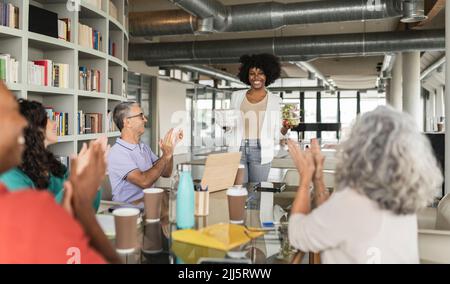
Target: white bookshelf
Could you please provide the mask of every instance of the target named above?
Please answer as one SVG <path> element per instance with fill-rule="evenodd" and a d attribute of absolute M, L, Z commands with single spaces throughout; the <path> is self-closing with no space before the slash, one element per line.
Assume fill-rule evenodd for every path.
<path fill-rule="evenodd" d="M 85 0 L 81 0 L 80 10 L 73 9 L 69 11 L 67 7 L 67 0 L 6 0 L 5 3 L 11 3 L 20 8 L 19 29 L 0 26 L 0 54 L 7 53 L 19 61 L 19 83 L 7 83 L 8 88 L 18 97 L 41 102 L 46 106 L 52 106 L 56 111 L 69 112 L 69 135 L 58 137 L 58 143 L 51 146 L 51 150 L 58 155 L 68 156 L 78 151 L 83 143 L 101 136 L 106 135 L 111 141 L 120 135 L 120 132 L 108 132 L 107 125 L 107 112 L 112 109 L 119 103 L 127 100 L 123 91 L 123 81 L 126 89 L 128 68 L 127 64 L 129 35 L 128 30 L 128 0 L 112 0 L 118 11 L 118 19 L 110 16 L 109 5 L 109 0 L 101 0 L 101 8 L 90 5 Z M 34 5 L 59 14 L 57 18 L 69 18 L 71 22 L 71 42 L 58 39 L 28 31 L 28 19 L 29 5 Z M 69 88 L 62 88 L 32 85 L 28 85 L 27 63 L 30 61 L 48 59 L 56 63 L 64 63 L 69 64 Z M 102 133 L 92 134 L 77 134 L 78 124 L 77 111 L 102 113 Z M 79 65 L 100 70 L 101 74 L 100 92 L 93 92 L 80 90 L 78 85 Z M 78 44 L 78 23 L 88 25 L 102 33 L 102 50 L 96 50 L 85 47 Z M 114 40 L 116 47 L 116 57 L 108 54 L 109 39 Z M 112 94 L 107 94 L 108 78 L 113 78 Z"/>

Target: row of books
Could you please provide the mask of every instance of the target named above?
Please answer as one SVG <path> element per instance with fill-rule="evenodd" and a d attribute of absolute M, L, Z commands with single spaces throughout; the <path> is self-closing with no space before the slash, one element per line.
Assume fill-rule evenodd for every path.
<path fill-rule="evenodd" d="M 19 8 L 10 3 L 6 3 L 2 0 L 0 0 L 0 25 L 5 26 L 12 28 L 19 28 Z"/>
<path fill-rule="evenodd" d="M 47 117 L 56 122 L 56 131 L 57 136 L 64 136 L 69 135 L 69 116 L 67 112 L 57 112 L 51 107 L 45 107 L 45 109 L 47 113 Z"/>
<path fill-rule="evenodd" d="M 89 91 L 94 91 L 101 92 L 101 72 L 98 70 L 92 69 L 88 69 L 88 68 L 84 66 L 80 66 L 79 69 L 79 88 L 80 90 Z"/>
<path fill-rule="evenodd" d="M 116 125 L 113 120 L 113 115 L 112 111 L 108 109 L 107 115 L 106 128 L 108 132 L 114 132 L 119 131 Z"/>
<path fill-rule="evenodd" d="M 28 62 L 28 83 L 33 85 L 48 86 L 63 88 L 69 88 L 69 75 L 70 73 L 68 64 L 54 63 L 50 60 L 37 60 L 39 61 Z"/>
<path fill-rule="evenodd" d="M 19 74 L 19 62 L 15 59 L 9 54 L 0 54 L 0 80 L 2 80 L 8 83 L 16 83 L 18 82 Z"/>
<path fill-rule="evenodd" d="M 92 48 L 96 50 L 102 50 L 102 36 L 100 32 L 96 30 L 95 30 L 89 26 L 79 23 L 78 26 L 79 27 L 78 32 L 78 44 L 85 47 L 90 48 Z"/>
<path fill-rule="evenodd" d="M 102 113 L 85 113 L 81 110 L 79 110 L 77 114 L 78 130 L 78 134 L 85 134 L 102 133 Z"/>
<path fill-rule="evenodd" d="M 108 54 L 112 56 L 116 56 L 116 44 L 110 39 L 109 38 L 108 50 Z"/>
<path fill-rule="evenodd" d="M 68 18 L 58 19 L 58 38 L 69 42 L 71 41 L 71 20 Z"/>

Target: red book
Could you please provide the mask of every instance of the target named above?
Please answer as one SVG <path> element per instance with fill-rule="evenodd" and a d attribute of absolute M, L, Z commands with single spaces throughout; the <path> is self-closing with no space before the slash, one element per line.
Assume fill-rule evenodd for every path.
<path fill-rule="evenodd" d="M 44 66 L 44 85 L 47 86 L 51 86 L 52 84 L 51 80 L 52 78 L 53 67 L 52 66 L 52 61 L 48 60 L 37 60 L 39 61 L 34 61 L 34 64 L 40 66 Z"/>

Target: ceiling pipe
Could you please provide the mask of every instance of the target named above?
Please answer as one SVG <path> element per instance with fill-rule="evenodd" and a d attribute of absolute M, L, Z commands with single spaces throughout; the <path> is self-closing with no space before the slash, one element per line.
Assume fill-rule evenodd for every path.
<path fill-rule="evenodd" d="M 279 29 L 285 26 L 294 25 L 349 21 L 361 21 L 397 17 L 402 16 L 402 0 L 379 0 L 375 1 L 357 0 L 335 0 L 289 3 L 268 2 L 225 6 L 215 0 L 169 0 L 183 9 L 184 17 L 178 14 L 172 15 L 172 11 L 130 13 L 130 33 L 134 36 L 157 36 L 187 34 L 193 34 L 201 32 L 233 32 Z M 161 20 L 156 17 L 153 24 L 155 13 L 164 15 L 165 25 L 160 24 Z M 207 19 L 212 22 L 212 26 L 203 27 Z"/>
<path fill-rule="evenodd" d="M 355 34 L 341 34 L 306 36 L 258 38 L 244 39 L 209 41 L 181 42 L 138 44 L 130 45 L 129 60 L 144 60 L 150 63 L 156 61 L 188 62 L 192 60 L 218 60 L 222 58 L 234 59 L 236 64 L 238 58 L 244 54 L 270 53 L 282 57 L 294 57 L 299 55 L 308 57 L 329 56 L 365 56 L 399 52 L 414 51 L 445 50 L 445 30 L 416 30 L 418 31 L 365 33 Z"/>

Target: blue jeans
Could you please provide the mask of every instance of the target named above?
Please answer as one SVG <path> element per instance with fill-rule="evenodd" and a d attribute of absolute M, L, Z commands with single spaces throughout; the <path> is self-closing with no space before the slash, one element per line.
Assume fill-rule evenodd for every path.
<path fill-rule="evenodd" d="M 261 164 L 261 148 L 260 141 L 256 139 L 244 139 L 241 143 L 240 150 L 241 154 L 241 158 L 240 163 L 245 165 L 245 169 L 244 182 L 256 183 L 268 180 L 268 177 L 271 166 L 271 163 Z"/>

